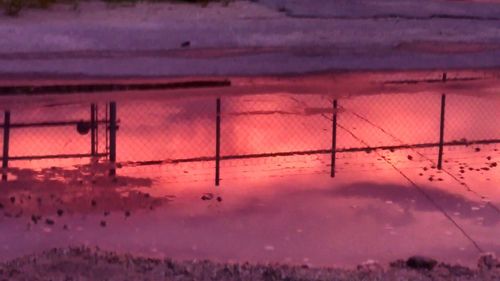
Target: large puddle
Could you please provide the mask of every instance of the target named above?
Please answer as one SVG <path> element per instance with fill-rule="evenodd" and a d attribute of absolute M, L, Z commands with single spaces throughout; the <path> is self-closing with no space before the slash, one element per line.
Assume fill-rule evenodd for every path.
<path fill-rule="evenodd" d="M 178 91 L 173 94 L 157 91 L 117 94 L 58 96 L 38 98 L 3 98 L 11 112 L 11 124 L 89 120 L 91 103 L 97 104 L 99 121 L 107 118 L 106 103 L 114 100 L 117 105 L 117 179 L 107 177 L 109 166 L 104 156 L 101 160 L 85 158 L 18 160 L 23 157 L 91 153 L 90 133 L 80 134 L 75 126 L 11 128 L 9 156 L 18 159 L 9 162 L 8 181 L 1 183 L 0 258 L 6 259 L 54 247 L 81 244 L 149 256 L 166 256 L 184 259 L 211 259 L 226 261 L 280 262 L 317 265 L 354 265 L 369 259 L 385 262 L 415 254 L 429 255 L 449 262 L 474 263 L 481 251 L 500 252 L 500 188 L 499 158 L 500 125 L 497 121 L 500 98 L 491 94 L 494 81 L 457 80 L 445 86 L 432 81 L 415 83 L 393 75 L 383 83 L 372 82 L 350 87 L 333 83 L 331 89 L 342 88 L 346 92 L 330 91 L 324 77 L 311 82 L 315 87 L 307 87 L 298 82 L 268 81 L 260 88 L 258 79 L 237 81 L 234 87 L 243 91 L 239 95 L 226 89 Z M 216 164 L 216 101 L 219 96 L 221 104 L 220 143 L 220 187 L 214 187 Z M 444 153 L 443 170 L 437 170 L 442 98 L 445 92 Z M 105 124 L 99 123 L 97 134 L 97 151 L 106 154 L 108 139 Z M 331 156 L 334 113 L 337 117 L 335 178 L 331 178 Z M 357 92 L 371 88 L 365 96 Z M 477 87 L 477 93 L 463 90 Z M 332 106 L 335 99 L 338 105 L 337 110 Z"/>

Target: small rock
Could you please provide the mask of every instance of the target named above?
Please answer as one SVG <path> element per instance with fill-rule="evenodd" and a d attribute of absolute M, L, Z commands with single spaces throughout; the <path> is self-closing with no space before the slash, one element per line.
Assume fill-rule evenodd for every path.
<path fill-rule="evenodd" d="M 497 259 L 495 254 L 490 252 L 489 253 L 485 253 L 481 255 L 478 261 L 478 267 L 481 271 L 485 271 L 490 270 L 500 265 L 500 261 Z"/>
<path fill-rule="evenodd" d="M 102 214 L 105 216 L 109 216 L 110 212 L 108 211 L 106 211 Z"/>
<path fill-rule="evenodd" d="M 267 251 L 274 251 L 275 249 L 275 247 L 271 245 L 267 245 L 263 248 Z"/>
<path fill-rule="evenodd" d="M 411 256 L 406 262 L 407 267 L 420 270 L 421 269 L 431 270 L 436 266 L 437 262 L 436 260 L 429 258 L 421 256 Z"/>
<path fill-rule="evenodd" d="M 50 219 L 46 219 L 45 222 L 47 225 L 54 225 L 55 224 L 54 220 Z"/>
<path fill-rule="evenodd" d="M 36 224 L 38 223 L 38 222 L 41 218 L 42 217 L 37 215 L 33 215 L 32 214 L 31 219 L 35 225 Z"/>
<path fill-rule="evenodd" d="M 212 200 L 214 197 L 215 196 L 211 193 L 206 193 L 202 195 L 201 199 L 205 201 L 210 200 Z"/>
<path fill-rule="evenodd" d="M 131 213 L 131 212 L 127 210 L 126 212 L 125 210 L 125 216 L 126 218 L 130 217 Z"/>
<path fill-rule="evenodd" d="M 373 260 L 368 260 L 357 266 L 357 269 L 362 271 L 377 272 L 383 271 L 383 267 L 377 262 Z"/>
<path fill-rule="evenodd" d="M 409 155 L 407 156 L 408 160 L 411 160 L 409 161 L 413 160 L 413 156 Z"/>
<path fill-rule="evenodd" d="M 222 202 L 222 198 L 219 196 L 215 199 L 219 202 Z"/>
<path fill-rule="evenodd" d="M 57 211 L 57 215 L 60 216 L 62 216 L 64 212 L 62 209 L 58 209 Z"/>
<path fill-rule="evenodd" d="M 91 206 L 94 207 L 98 204 L 97 203 L 95 200 L 91 200 Z"/>
<path fill-rule="evenodd" d="M 182 41 L 181 47 L 184 48 L 190 47 L 191 44 L 190 41 L 184 41 L 183 43 Z"/>
<path fill-rule="evenodd" d="M 15 204 L 16 199 L 13 195 L 11 198 L 10 196 L 10 200 L 12 204 Z"/>
<path fill-rule="evenodd" d="M 101 227 L 106 227 L 107 224 L 106 221 L 101 221 L 100 224 Z"/>

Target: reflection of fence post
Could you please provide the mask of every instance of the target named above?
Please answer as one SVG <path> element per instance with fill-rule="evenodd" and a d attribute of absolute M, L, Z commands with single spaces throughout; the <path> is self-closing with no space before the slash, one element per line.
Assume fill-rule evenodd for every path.
<path fill-rule="evenodd" d="M 442 168 L 443 149 L 444 143 L 444 131 L 445 113 L 446 95 L 444 94 L 442 95 L 441 104 L 441 109 L 440 128 L 440 138 L 439 147 L 438 162 L 437 166 L 440 171 Z"/>
<path fill-rule="evenodd" d="M 335 172 L 336 152 L 337 132 L 337 109 L 338 107 L 337 100 L 333 100 L 333 108 L 332 137 L 332 142 L 331 161 L 331 177 L 335 177 Z"/>
<path fill-rule="evenodd" d="M 117 120 L 116 111 L 116 102 L 111 102 L 109 105 L 109 139 L 109 156 L 111 167 L 109 174 L 111 176 L 115 176 L 116 174 L 116 139 L 117 123 L 116 118 Z"/>
<path fill-rule="evenodd" d="M 105 148 L 106 160 L 109 160 L 109 103 L 106 103 L 105 106 L 105 128 Z"/>
<path fill-rule="evenodd" d="M 10 111 L 5 111 L 4 116 L 4 128 L 3 145 L 3 149 L 2 174 L 2 180 L 5 181 L 7 180 L 7 172 L 9 156 L 9 148 L 10 128 Z"/>
<path fill-rule="evenodd" d="M 215 172 L 215 185 L 219 187 L 220 179 L 220 138 L 221 110 L 221 102 L 220 98 L 217 98 L 216 105 L 216 143 Z"/>
<path fill-rule="evenodd" d="M 91 113 L 91 154 L 93 158 L 96 154 L 96 111 L 96 106 L 95 104 L 91 104 L 91 109 L 90 107 Z"/>

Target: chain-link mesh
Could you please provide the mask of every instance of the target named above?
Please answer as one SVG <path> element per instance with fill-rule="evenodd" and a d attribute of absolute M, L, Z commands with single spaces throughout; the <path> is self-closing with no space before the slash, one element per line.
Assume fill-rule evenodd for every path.
<path fill-rule="evenodd" d="M 500 101 L 500 97 L 485 97 L 456 95 L 448 95 L 446 99 L 445 122 L 445 138 L 446 142 L 461 141 L 488 140 L 500 139 L 500 122 L 497 121 L 499 115 Z"/>
<path fill-rule="evenodd" d="M 119 127 L 117 134 L 117 162 L 161 161 L 168 161 L 191 158 L 208 157 L 215 157 L 215 99 L 196 98 L 190 99 L 159 101 L 125 101 L 117 104 Z"/>
<path fill-rule="evenodd" d="M 332 122 L 329 117 L 333 111 L 332 106 L 327 100 L 317 96 L 267 95 L 262 95 L 254 99 L 246 97 L 224 99 L 222 103 L 222 115 L 221 152 L 223 156 L 239 155 L 268 154 L 287 152 L 300 152 L 331 147 L 331 140 Z"/>
<path fill-rule="evenodd" d="M 426 149 L 425 155 L 434 159 L 438 152 L 441 114 L 441 94 L 433 93 L 393 94 L 371 95 L 337 99 L 337 110 L 334 109 L 334 98 L 329 96 L 279 94 L 221 97 L 220 145 L 221 177 L 227 179 L 246 173 L 253 176 L 258 175 L 255 171 L 298 172 L 308 168 L 326 174 L 329 170 L 335 114 L 337 118 L 336 137 L 338 166 L 347 166 L 352 162 L 347 152 L 370 151 L 381 147 L 385 152 L 416 147 Z M 148 164 L 176 164 L 176 167 L 161 173 L 172 181 L 179 180 L 179 175 L 185 175 L 197 180 L 213 177 L 216 159 L 217 125 L 216 97 L 181 97 L 177 98 L 149 100 L 117 100 L 117 134 L 116 147 L 117 163 L 132 166 Z M 91 147 L 91 138 L 87 128 L 79 128 L 79 124 L 87 124 L 90 120 L 90 104 L 75 103 L 47 106 L 11 108 L 10 151 L 10 160 L 32 160 L 42 156 L 90 157 Z M 500 139 L 500 123 L 496 122 L 497 112 L 500 105 L 500 98 L 456 95 L 447 95 L 445 111 L 444 142 L 449 145 L 456 141 L 470 142 L 479 141 L 495 143 Z M 97 128 L 96 149 L 102 160 L 107 159 L 110 150 L 109 111 L 107 102 L 96 103 L 98 124 Z M 407 156 L 403 155 L 394 161 L 405 161 Z M 24 127 L 14 126 L 20 124 L 32 124 Z"/>
<path fill-rule="evenodd" d="M 440 115 L 440 103 L 441 99 L 439 95 L 431 94 L 420 94 L 416 95 L 400 94 L 394 94 L 392 95 L 377 95 L 357 97 L 341 101 L 341 105 L 344 110 L 341 115 L 339 124 L 346 128 L 342 130 L 348 130 L 366 145 L 370 147 L 389 146 L 397 146 L 407 144 L 412 144 L 435 143 L 439 141 Z M 359 143 L 353 142 L 339 141 L 343 146 L 350 147 L 359 147 Z"/>

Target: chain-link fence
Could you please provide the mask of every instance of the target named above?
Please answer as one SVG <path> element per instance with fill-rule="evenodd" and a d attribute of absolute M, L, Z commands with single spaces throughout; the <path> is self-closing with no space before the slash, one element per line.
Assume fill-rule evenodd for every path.
<path fill-rule="evenodd" d="M 8 156 L 2 156 L 4 164 L 4 174 L 19 161 L 46 161 L 50 159 L 71 159 L 70 164 L 80 163 L 78 159 L 95 158 L 109 164 L 109 156 L 114 153 L 118 167 L 134 167 L 146 165 L 178 165 L 190 163 L 205 163 L 203 167 L 216 171 L 203 174 L 223 178 L 230 178 L 235 172 L 234 165 L 248 167 L 241 172 L 249 172 L 252 168 L 272 167 L 278 170 L 300 170 L 314 162 L 321 167 L 318 171 L 331 173 L 332 159 L 342 158 L 343 153 L 378 150 L 394 150 L 412 148 L 424 148 L 436 150 L 436 163 L 443 147 L 460 145 L 500 143 L 500 124 L 497 120 L 500 99 L 495 97 L 447 95 L 445 100 L 441 94 L 429 93 L 408 94 L 402 93 L 336 98 L 330 96 L 278 94 L 223 97 L 219 99 L 221 111 L 217 112 L 217 99 L 212 97 L 192 97 L 169 99 L 141 100 L 116 100 L 116 131 L 111 127 L 109 103 L 84 104 L 80 103 L 39 107 L 14 108 L 10 110 L 10 122 L 4 121 L 4 137 L 0 141 Z M 161 173 L 178 172 L 189 173 L 189 168 L 166 170 Z"/>

